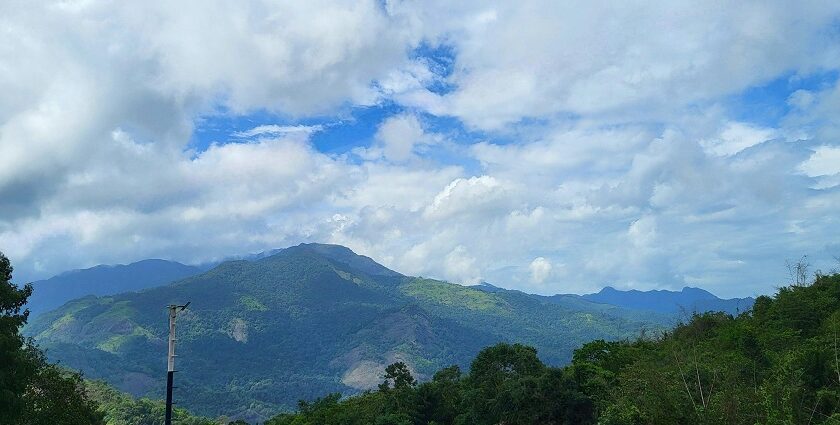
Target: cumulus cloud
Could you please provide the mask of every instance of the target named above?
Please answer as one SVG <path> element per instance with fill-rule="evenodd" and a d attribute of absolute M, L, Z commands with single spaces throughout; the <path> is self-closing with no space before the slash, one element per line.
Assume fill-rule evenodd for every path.
<path fill-rule="evenodd" d="M 467 284 L 478 284 L 481 280 L 481 276 L 476 264 L 476 260 L 471 256 L 463 245 L 458 245 L 450 252 L 446 256 L 444 261 L 445 271 L 447 275 L 453 277 L 456 282 Z"/>
<path fill-rule="evenodd" d="M 467 214 L 472 216 L 499 208 L 506 201 L 505 190 L 499 181 L 492 177 L 487 175 L 475 177 L 455 179 L 436 195 L 431 204 L 424 209 L 424 216 L 431 218 L 445 218 Z"/>
<path fill-rule="evenodd" d="M 376 144 L 369 148 L 358 148 L 357 152 L 364 158 L 373 160 L 383 157 L 388 161 L 397 162 L 404 162 L 415 157 L 418 149 L 435 143 L 435 135 L 426 133 L 417 117 L 412 114 L 404 114 L 386 118 L 379 126 L 375 135 Z"/>
<path fill-rule="evenodd" d="M 738 153 L 748 148 L 771 139 L 774 137 L 774 131 L 770 129 L 757 128 L 743 123 L 733 122 L 729 122 L 722 130 L 719 135 L 712 139 L 701 140 L 700 144 L 708 153 L 719 156 L 730 156 Z"/>
<path fill-rule="evenodd" d="M 449 78 L 459 89 L 442 97 L 447 111 L 475 127 L 497 130 L 526 118 L 550 117 L 567 113 L 624 120 L 642 117 L 666 117 L 686 106 L 708 101 L 766 81 L 795 68 L 804 71 L 837 66 L 839 48 L 831 32 L 840 7 L 834 2 L 814 2 L 793 10 L 788 5 L 745 2 L 727 8 L 687 1 L 647 2 L 643 4 L 615 2 L 603 7 L 587 7 L 548 1 L 531 1 L 523 3 L 489 2 L 459 2 L 459 7 L 442 7 L 442 2 L 400 3 L 402 11 L 427 23 L 426 31 L 454 45 L 458 53 L 454 72 Z"/>
<path fill-rule="evenodd" d="M 806 161 L 801 164 L 800 169 L 808 175 L 813 177 L 831 175 L 840 173 L 840 146 L 820 146 L 815 149 L 813 154 Z"/>
<path fill-rule="evenodd" d="M 541 293 L 594 291 L 606 284 L 647 289 L 700 285 L 724 295 L 750 295 L 768 290 L 785 278 L 784 259 L 810 254 L 816 263 L 836 245 L 840 147 L 837 23 L 837 2 L 809 3 L 793 9 L 781 4 L 743 2 L 725 9 L 695 2 L 658 2 L 583 8 L 554 3 L 368 1 L 348 3 L 323 1 L 301 3 L 149 2 L 130 7 L 118 2 L 7 2 L 0 6 L 0 91 L 0 248 L 10 255 L 23 276 L 42 277 L 71 268 L 157 257 L 196 262 L 309 241 L 342 243 L 402 272 L 470 283 L 482 281 Z M 794 82 L 823 74 L 826 81 L 786 93 L 780 118 L 758 123 L 731 111 L 731 99 L 770 81 Z M 311 122 L 340 122 L 355 109 L 387 104 L 388 115 L 368 124 L 374 136 L 350 141 L 349 153 L 320 153 L 311 140 L 333 128 Z M 277 117 L 276 124 L 259 125 L 202 148 L 192 141 L 196 131 L 216 118 L 246 117 L 256 111 Z M 426 57 L 442 45 L 445 58 Z"/>
<path fill-rule="evenodd" d="M 552 263 L 543 257 L 537 257 L 530 263 L 529 267 L 531 278 L 534 282 L 541 284 L 550 276 L 552 269 Z"/>

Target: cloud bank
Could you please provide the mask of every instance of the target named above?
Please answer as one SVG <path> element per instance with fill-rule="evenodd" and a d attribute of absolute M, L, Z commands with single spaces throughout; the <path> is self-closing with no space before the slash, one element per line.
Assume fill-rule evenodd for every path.
<path fill-rule="evenodd" d="M 40 278 L 71 268 L 160 257 L 193 263 L 309 241 L 342 243 L 402 272 L 470 283 L 482 281 L 540 293 L 593 291 L 605 285 L 646 289 L 697 285 L 729 297 L 765 293 L 786 280 L 785 260 L 808 254 L 817 267 L 831 268 L 831 255 L 840 255 L 840 165 L 840 84 L 840 4 L 812 1 L 793 8 L 781 2 L 744 2 L 726 6 L 688 2 L 620 2 L 584 8 L 549 2 L 370 1 L 352 3 L 324 1 L 284 4 L 257 1 L 147 2 L 137 5 L 103 1 L 5 2 L 0 8 L 0 202 L 0 249 L 12 258 L 23 278 Z M 254 124 L 207 143 L 196 143 L 196 133 L 231 117 L 251 118 L 256 114 L 270 115 L 274 122 Z M 343 134 L 347 149 L 322 149 L 316 139 L 359 119 L 373 129 L 368 135 Z"/>

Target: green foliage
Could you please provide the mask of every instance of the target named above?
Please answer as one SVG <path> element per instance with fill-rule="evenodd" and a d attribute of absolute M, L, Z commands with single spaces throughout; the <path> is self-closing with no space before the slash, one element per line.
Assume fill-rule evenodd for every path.
<path fill-rule="evenodd" d="M 144 398 L 136 399 L 111 387 L 102 381 L 87 381 L 85 385 L 87 393 L 97 403 L 98 409 L 104 416 L 104 425 L 164 425 L 165 404 L 163 401 Z M 180 425 L 214 425 L 218 422 L 203 418 L 193 416 L 183 409 L 177 407 L 173 409 L 173 422 Z"/>
<path fill-rule="evenodd" d="M 102 423 L 101 416 L 96 410 L 96 406 L 88 397 L 83 388 L 80 375 L 66 371 L 47 362 L 43 354 L 29 341 L 24 340 L 18 331 L 26 322 L 29 312 L 23 308 L 32 292 L 30 284 L 19 288 L 11 282 L 12 276 L 12 268 L 8 259 L 0 252 L 0 418 L 3 424 L 28 425 L 68 424 L 89 425 Z"/>
<path fill-rule="evenodd" d="M 445 282 L 402 276 L 348 250 L 335 255 L 322 246 L 301 246 L 255 261 L 226 262 L 208 272 L 161 287 L 107 297 L 88 297 L 72 301 L 54 311 L 42 314 L 24 329 L 47 349 L 51 359 L 80 370 L 93 379 L 101 379 L 137 397 L 161 398 L 165 375 L 160 368 L 168 329 L 164 305 L 192 301 L 191 307 L 178 317 L 178 355 L 175 400 L 190 410 L 207 416 L 229 415 L 256 423 L 281 411 L 294 411 L 298 398 L 311 399 L 330 393 L 358 394 L 378 388 L 386 365 L 400 361 L 416 380 L 429 380 L 438 369 L 454 364 L 464 369 L 482 348 L 503 341 L 525 343 L 540 350 L 541 360 L 553 365 L 570 361 L 574 349 L 592 339 L 614 339 L 633 336 L 642 328 L 658 328 L 659 323 L 630 311 L 610 308 L 579 299 L 573 304 L 552 303 L 517 292 L 490 293 Z M 393 393 L 370 396 L 385 403 L 405 403 Z M 450 397 L 448 393 L 430 393 L 426 396 Z"/>
<path fill-rule="evenodd" d="M 28 312 L 22 309 L 32 292 L 32 288 L 29 284 L 20 289 L 12 283 L 12 268 L 8 259 L 0 252 L 0 417 L 6 417 L 15 418 L 21 415 L 25 406 L 23 396 L 30 381 L 36 372 L 35 365 L 29 361 L 24 345 L 24 340 L 19 333 L 19 329 L 27 320 Z"/>
<path fill-rule="evenodd" d="M 412 376 L 406 364 L 402 362 L 397 362 L 386 367 L 384 376 L 385 380 L 378 388 L 382 391 L 386 391 L 393 389 L 399 391 L 414 387 L 416 385 L 416 381 Z"/>
<path fill-rule="evenodd" d="M 434 304 L 462 309 L 493 312 L 504 315 L 511 314 L 510 307 L 503 299 L 491 293 L 476 290 L 472 288 L 461 286 L 456 286 L 443 282 L 427 279 L 418 278 L 402 286 L 401 290 L 404 294 L 422 301 Z"/>
<path fill-rule="evenodd" d="M 840 421 L 840 274 L 818 277 L 812 285 L 783 288 L 775 297 L 758 297 L 754 311 L 734 317 L 720 313 L 701 314 L 654 339 L 615 342 L 595 340 L 575 351 L 572 363 L 562 368 L 545 366 L 533 348 L 517 344 L 498 344 L 482 350 L 472 362 L 468 376 L 462 376 L 458 367 L 442 368 L 430 381 L 416 385 L 394 385 L 397 379 L 408 384 L 414 380 L 406 378 L 407 369 L 401 364 L 393 364 L 378 391 L 342 399 L 336 394 L 312 403 L 302 402 L 298 413 L 279 415 L 267 423 L 276 425 L 343 424 L 590 424 L 611 425 L 670 424 L 832 424 Z"/>
<path fill-rule="evenodd" d="M 840 331 L 840 275 L 819 276 L 814 285 L 783 288 L 773 297 L 758 297 L 752 312 L 735 317 L 719 313 L 697 315 L 655 341 L 642 341 L 618 343 L 594 342 L 586 345 L 575 353 L 573 367 L 590 369 L 582 384 L 597 406 L 601 423 L 631 423 L 664 424 L 670 423 L 731 424 L 833 423 L 831 418 L 840 411 L 840 368 L 838 338 Z"/>
<path fill-rule="evenodd" d="M 341 400 L 339 395 L 335 394 L 311 403 L 301 402 L 298 414 L 280 414 L 266 423 L 271 425 L 350 424 L 535 424 L 571 424 L 584 423 L 592 418 L 592 407 L 590 401 L 578 389 L 569 371 L 545 366 L 537 357 L 534 348 L 519 345 L 499 344 L 481 351 L 471 366 L 469 375 L 462 377 L 458 367 L 454 366 L 440 370 L 431 381 L 416 385 L 402 363 L 392 364 L 379 390 Z"/>

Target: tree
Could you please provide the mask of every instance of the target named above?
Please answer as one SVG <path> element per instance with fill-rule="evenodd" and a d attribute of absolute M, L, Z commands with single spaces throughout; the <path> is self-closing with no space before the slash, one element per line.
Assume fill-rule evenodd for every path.
<path fill-rule="evenodd" d="M 21 289 L 11 282 L 13 269 L 7 257 L 0 253 L 0 417 L 9 418 L 16 418 L 21 416 L 24 408 L 23 399 L 27 384 L 32 378 L 35 373 L 34 365 L 28 360 L 24 349 L 24 340 L 19 333 L 19 328 L 25 324 L 28 316 L 28 310 L 22 310 L 32 292 L 32 285 L 26 285 Z"/>
<path fill-rule="evenodd" d="M 379 386 L 380 392 L 384 397 L 383 414 L 376 420 L 384 424 L 413 423 L 413 418 L 417 418 L 417 404 L 414 389 L 416 385 L 416 381 L 411 374 L 407 365 L 403 362 L 396 362 L 386 367 L 385 371 L 384 382 Z"/>
<path fill-rule="evenodd" d="M 804 286 L 808 284 L 810 279 L 809 276 L 810 263 L 808 262 L 807 255 L 805 255 L 795 262 L 787 261 L 785 262 L 789 272 L 792 286 Z"/>
<path fill-rule="evenodd" d="M 394 389 L 401 390 L 413 387 L 416 385 L 416 381 L 412 376 L 408 367 L 404 362 L 396 362 L 386 367 L 385 371 L 384 382 L 380 386 L 380 390 L 387 390 L 392 386 Z"/>
<path fill-rule="evenodd" d="M 30 341 L 26 341 L 20 334 L 20 328 L 26 323 L 29 312 L 23 308 L 32 292 L 31 283 L 19 288 L 12 283 L 12 267 L 7 257 L 0 253 L 0 418 L 17 425 L 32 425 L 63 424 L 88 425 L 101 424 L 103 415 L 97 411 L 97 406 L 88 398 L 80 375 L 62 369 L 47 362 L 42 352 Z"/>
<path fill-rule="evenodd" d="M 26 344 L 26 351 L 31 363 L 37 371 L 29 382 L 24 397 L 23 424 L 32 425 L 77 424 L 98 424 L 102 422 L 103 414 L 98 411 L 98 406 L 88 398 L 87 394 L 83 389 L 84 384 L 82 378 L 79 374 L 68 371 L 47 362 L 42 352 L 30 344 Z"/>
<path fill-rule="evenodd" d="M 459 366 L 453 365 L 436 372 L 431 381 L 423 384 L 418 389 L 418 396 L 420 408 L 420 416 L 430 423 L 452 423 L 460 410 L 462 399 L 461 372 Z"/>
<path fill-rule="evenodd" d="M 538 395 L 540 383 L 538 378 L 545 372 L 546 366 L 538 359 L 535 348 L 517 344 L 509 344 L 501 343 L 482 350 L 472 363 L 464 397 L 465 413 L 458 418 L 458 423 L 495 424 L 502 422 L 510 424 L 519 424 L 534 423 L 539 407 L 535 405 L 539 399 Z"/>

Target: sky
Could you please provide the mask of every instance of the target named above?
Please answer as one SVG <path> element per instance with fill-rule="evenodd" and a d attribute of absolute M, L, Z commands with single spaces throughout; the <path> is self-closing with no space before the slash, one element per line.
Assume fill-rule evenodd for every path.
<path fill-rule="evenodd" d="M 785 264 L 806 255 L 813 270 L 840 267 L 840 114 L 840 1 L 714 1 L 365 1 L 42 1 L 7 0 L 0 5 L 0 249 L 14 262 L 17 280 L 41 279 L 71 269 L 157 258 L 197 263 L 306 242 L 340 243 L 402 273 L 471 284 L 484 281 L 533 293 L 588 293 L 609 285 L 623 289 L 676 289 L 694 285 L 728 297 L 771 293 L 791 280 Z"/>

